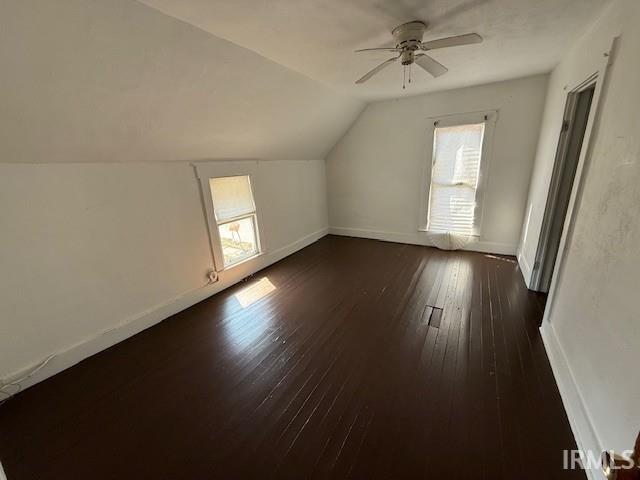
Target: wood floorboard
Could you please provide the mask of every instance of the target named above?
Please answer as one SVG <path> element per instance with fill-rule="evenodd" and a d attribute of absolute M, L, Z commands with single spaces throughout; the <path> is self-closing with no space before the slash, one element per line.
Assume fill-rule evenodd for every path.
<path fill-rule="evenodd" d="M 0 406 L 0 456 L 9 480 L 34 479 L 272 479 L 402 479 L 406 478 L 549 479 L 585 479 L 584 472 L 562 470 L 562 450 L 576 448 L 538 329 L 546 298 L 527 290 L 514 258 L 468 252 L 445 252 L 430 248 L 332 236 L 328 236 L 250 278 L 21 393 Z M 236 294 L 267 278 L 276 289 L 243 308 Z"/>

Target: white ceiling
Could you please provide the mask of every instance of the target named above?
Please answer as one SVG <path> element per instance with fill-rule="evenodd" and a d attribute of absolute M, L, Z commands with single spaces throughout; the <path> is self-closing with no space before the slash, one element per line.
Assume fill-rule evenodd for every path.
<path fill-rule="evenodd" d="M 550 71 L 567 48 L 601 12 L 610 0 L 232 0 L 139 0 L 150 6 L 225 39 L 256 52 L 282 65 L 335 88 L 367 100 L 376 100 L 497 81 Z M 353 82 L 378 63 L 388 58 L 389 54 L 353 54 L 354 49 L 390 45 L 390 30 L 399 24 L 416 19 L 430 23 L 425 40 L 477 31 L 486 40 L 483 44 L 439 50 L 432 56 L 450 68 L 449 73 L 437 79 L 429 77 L 425 72 L 415 71 L 412 85 L 403 92 L 401 66 L 393 65 L 365 84 L 357 86 Z"/>

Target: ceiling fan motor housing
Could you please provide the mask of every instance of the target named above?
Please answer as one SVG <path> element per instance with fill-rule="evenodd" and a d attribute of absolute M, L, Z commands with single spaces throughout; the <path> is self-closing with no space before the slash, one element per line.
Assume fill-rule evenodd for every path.
<path fill-rule="evenodd" d="M 414 62 L 415 58 L 414 57 L 415 51 L 420 49 L 423 36 L 427 26 L 425 23 L 418 21 L 413 21 L 401 25 L 395 28 L 392 32 L 393 37 L 397 48 L 402 50 L 401 55 L 401 63 L 404 65 L 408 65 Z"/>

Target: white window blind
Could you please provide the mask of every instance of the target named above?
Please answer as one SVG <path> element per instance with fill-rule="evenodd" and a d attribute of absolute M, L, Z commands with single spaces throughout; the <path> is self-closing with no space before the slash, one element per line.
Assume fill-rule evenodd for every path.
<path fill-rule="evenodd" d="M 214 178 L 209 179 L 216 220 L 219 222 L 240 217 L 255 212 L 256 208 L 253 199 L 249 177 L 247 174 L 242 176 L 238 176 Z"/>
<path fill-rule="evenodd" d="M 484 123 L 435 128 L 434 135 L 433 160 L 428 215 L 428 230 L 434 232 L 449 232 L 467 235 L 473 235 L 477 233 L 476 216 L 476 198 L 480 169 L 482 146 L 485 127 Z"/>

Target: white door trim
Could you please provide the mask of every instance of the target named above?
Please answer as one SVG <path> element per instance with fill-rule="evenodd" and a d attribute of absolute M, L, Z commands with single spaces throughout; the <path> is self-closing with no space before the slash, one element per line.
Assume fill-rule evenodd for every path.
<path fill-rule="evenodd" d="M 577 92 L 586 89 L 596 82 L 596 86 L 583 142 L 583 146 L 577 166 L 565 221 L 554 268 L 543 319 L 543 324 L 550 321 L 558 286 L 562 275 L 569 242 L 572 236 L 573 230 L 579 209 L 580 200 L 589 163 L 593 152 L 596 127 L 598 123 L 600 111 L 602 107 L 601 102 L 603 88 L 606 82 L 606 75 L 612 62 L 618 41 L 618 37 L 614 37 L 609 51 L 603 54 L 604 58 L 599 69 L 595 72 L 571 87 L 567 87 L 568 92 Z"/>

